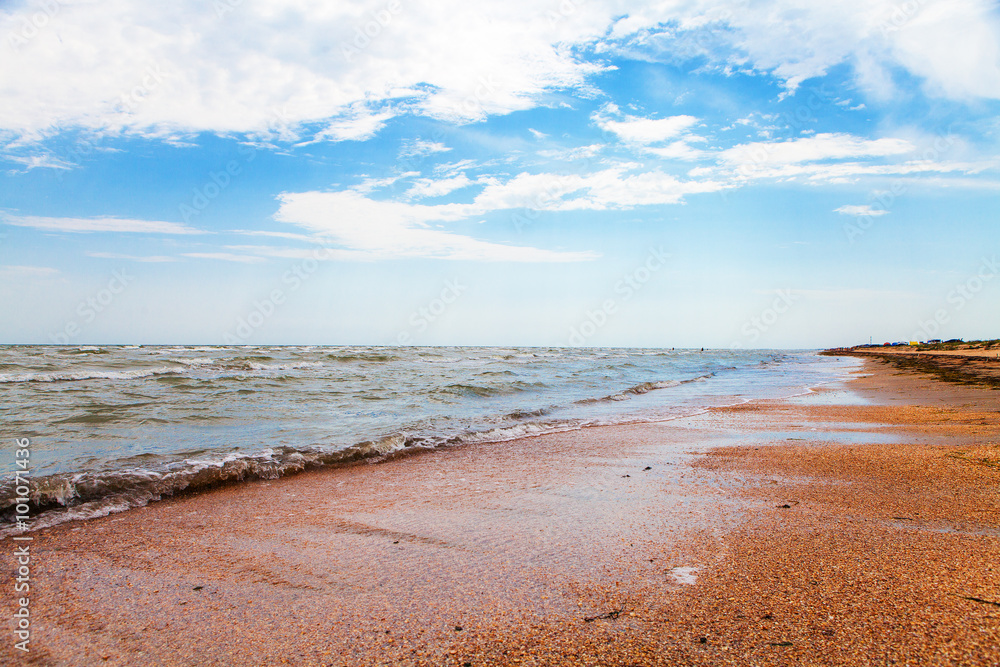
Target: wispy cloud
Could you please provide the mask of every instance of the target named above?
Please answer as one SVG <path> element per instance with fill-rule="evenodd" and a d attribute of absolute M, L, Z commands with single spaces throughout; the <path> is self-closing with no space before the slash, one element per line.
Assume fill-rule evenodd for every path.
<path fill-rule="evenodd" d="M 411 158 L 420 157 L 436 153 L 447 152 L 453 150 L 441 142 L 427 141 L 422 139 L 417 139 L 405 143 L 400 151 L 400 158 Z"/>
<path fill-rule="evenodd" d="M 410 198 L 416 199 L 442 196 L 475 183 L 463 173 L 455 177 L 436 180 L 432 179 L 418 179 L 411 188 L 407 191 L 406 196 Z"/>
<path fill-rule="evenodd" d="M 84 254 L 90 257 L 105 259 L 114 259 L 132 261 L 146 263 L 167 263 L 179 261 L 177 257 L 159 255 L 155 256 L 139 256 L 126 254 L 107 252 L 97 252 L 89 251 Z"/>
<path fill-rule="evenodd" d="M 38 168 L 43 168 L 63 170 L 70 170 L 74 168 L 74 165 L 56 157 L 48 154 L 37 154 L 39 155 L 23 156 L 11 155 L 5 156 L 5 159 L 18 164 L 23 165 L 23 169 L 18 170 L 23 173 Z"/>
<path fill-rule="evenodd" d="M 50 232 L 89 233 L 105 232 L 122 233 L 163 234 L 179 235 L 202 234 L 202 231 L 177 223 L 162 221 L 141 220 L 111 217 L 91 218 L 47 217 L 33 216 L 17 216 L 0 214 L 0 220 L 9 225 L 28 227 Z"/>
<path fill-rule="evenodd" d="M 263 257 L 221 252 L 196 252 L 192 253 L 182 253 L 183 256 L 199 259 L 223 261 L 241 263 L 258 263 L 266 261 Z"/>
<path fill-rule="evenodd" d="M 467 221 L 492 212 L 522 208 L 543 211 L 628 209 L 640 206 L 680 203 L 686 195 L 718 191 L 730 186 L 712 179 L 684 180 L 657 170 L 647 171 L 637 170 L 638 165 L 626 164 L 587 174 L 522 173 L 506 180 L 496 178 L 482 179 L 483 187 L 470 204 L 417 204 L 406 201 L 376 200 L 356 188 L 335 192 L 286 193 L 279 198 L 281 205 L 274 219 L 308 229 L 313 234 L 332 239 L 343 248 L 382 257 L 416 257 L 494 261 L 557 262 L 593 259 L 599 255 L 590 251 L 556 251 L 488 242 L 442 229 L 431 229 L 429 225 Z M 468 186 L 474 182 L 464 179 L 417 183 L 424 193 L 440 183 L 448 189 L 457 184 Z"/>
<path fill-rule="evenodd" d="M 0 267 L 0 274 L 6 278 L 37 278 L 50 277 L 59 274 L 59 270 L 51 267 L 45 267 L 22 265 L 6 265 Z"/>
<path fill-rule="evenodd" d="M 876 209 L 869 205 L 845 205 L 833 210 L 835 212 L 852 216 L 867 216 L 869 217 L 885 215 L 889 211 L 882 209 Z"/>
<path fill-rule="evenodd" d="M 724 163 L 736 166 L 765 166 L 797 164 L 824 160 L 894 156 L 909 153 L 915 150 L 915 146 L 905 139 L 885 138 L 872 140 L 848 134 L 836 133 L 825 133 L 785 141 L 759 142 L 737 145 L 720 153 L 719 158 Z"/>
<path fill-rule="evenodd" d="M 704 142 L 703 138 L 692 133 L 690 129 L 700 122 L 698 118 L 688 115 L 679 115 L 656 119 L 625 115 L 622 120 L 615 120 L 614 116 L 623 116 L 615 104 L 606 104 L 600 111 L 594 114 L 593 119 L 600 128 L 615 135 L 622 141 L 630 145 L 640 153 L 673 160 L 695 160 L 703 157 L 707 154 L 691 144 Z"/>
<path fill-rule="evenodd" d="M 488 242 L 457 233 L 427 227 L 426 223 L 433 221 L 451 221 L 463 219 L 476 209 L 462 205 L 431 206 L 372 200 L 354 191 L 312 192 L 283 194 L 280 198 L 281 206 L 275 216 L 277 220 L 305 228 L 346 249 L 381 258 L 428 258 L 454 260 L 514 262 L 571 262 L 595 259 L 598 255 L 592 252 L 566 252 Z"/>
<path fill-rule="evenodd" d="M 306 235 L 289 232 L 254 230 L 229 230 L 230 233 L 252 236 L 267 237 L 308 242 L 315 241 L 314 237 Z"/>
<path fill-rule="evenodd" d="M 368 111 L 360 111 L 350 117 L 334 120 L 328 124 L 326 128 L 315 136 L 315 140 L 350 141 L 364 141 L 376 135 L 395 114 L 387 111 L 372 112 Z"/>

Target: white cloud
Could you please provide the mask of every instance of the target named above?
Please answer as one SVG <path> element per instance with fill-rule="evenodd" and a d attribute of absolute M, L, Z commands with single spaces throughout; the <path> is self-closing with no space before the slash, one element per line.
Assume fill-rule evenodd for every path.
<path fill-rule="evenodd" d="M 442 196 L 475 183 L 477 181 L 472 181 L 463 173 L 455 177 L 437 180 L 431 179 L 418 179 L 410 189 L 406 192 L 406 196 L 412 199 L 428 198 Z"/>
<path fill-rule="evenodd" d="M 393 113 L 383 112 L 371 113 L 359 112 L 354 118 L 336 120 L 332 122 L 322 131 L 316 135 L 315 140 L 321 140 L 328 139 L 334 141 L 364 141 L 373 137 L 385 126 L 386 122 L 393 117 Z"/>
<path fill-rule="evenodd" d="M 593 0 L 571 3 L 572 12 L 526 0 L 441 1 L 421 6 L 406 4 L 368 38 L 363 35 L 375 12 L 385 11 L 386 1 L 256 0 L 234 3 L 182 0 L 166 3 L 116 0 L 108 2 L 60 2 L 51 20 L 28 39 L 21 37 L 24 22 L 43 5 L 38 1 L 0 12 L 0 34 L 5 37 L 4 65 L 0 70 L 0 128 L 22 138 L 38 139 L 67 128 L 176 138 L 200 132 L 257 134 L 287 138 L 308 135 L 332 141 L 363 140 L 376 134 L 391 117 L 412 112 L 461 123 L 538 106 L 554 90 L 589 91 L 588 77 L 609 68 L 602 62 L 584 59 L 579 48 L 647 50 L 655 57 L 704 58 L 724 72 L 751 71 L 772 73 L 790 90 L 842 63 L 851 64 L 871 95 L 891 84 L 890 71 L 901 69 L 924 81 L 929 93 L 959 99 L 1000 98 L 1000 19 L 991 0 L 841 0 L 835 3 L 795 0 L 748 4 L 743 0 L 703 0 L 651 3 L 640 0 Z M 611 129 L 629 141 L 669 141 L 681 120 L 612 121 Z"/>
<path fill-rule="evenodd" d="M 686 115 L 681 115 L 658 119 L 639 118 L 628 115 L 624 121 L 618 121 L 602 117 L 596 117 L 598 126 L 607 131 L 614 133 L 624 141 L 641 144 L 648 144 L 661 142 L 681 136 L 692 126 L 698 122 L 697 118 Z"/>
<path fill-rule="evenodd" d="M 583 159 L 588 159 L 597 155 L 605 146 L 601 144 L 593 144 L 589 145 L 565 149 L 554 149 L 538 151 L 538 155 L 549 159 L 569 161 Z"/>
<path fill-rule="evenodd" d="M 618 15 L 629 15 L 615 24 L 611 42 L 601 45 L 601 50 L 619 50 L 637 57 L 675 62 L 702 59 L 726 74 L 740 71 L 767 72 L 779 78 L 788 91 L 794 91 L 803 81 L 825 74 L 839 64 L 853 65 L 858 81 L 868 94 L 880 98 L 893 93 L 892 70 L 901 69 L 924 81 L 930 93 L 953 98 L 1000 98 L 1000 19 L 991 0 L 840 0 L 826 3 L 809 0 L 775 0 L 765 3 L 748 3 L 744 0 L 718 0 L 679 4 L 665 2 L 655 9 L 632 6 Z"/>
<path fill-rule="evenodd" d="M 106 259 L 117 259 L 147 263 L 166 263 L 179 261 L 176 257 L 166 256 L 138 256 L 125 254 L 106 252 L 97 252 L 89 251 L 84 254 L 90 257 Z"/>
<path fill-rule="evenodd" d="M 667 159 L 688 160 L 686 161 L 697 160 L 706 157 L 707 153 L 690 145 L 687 141 L 680 140 L 663 147 L 645 147 L 642 152 L 654 155 L 661 158 Z"/>
<path fill-rule="evenodd" d="M 588 174 L 522 173 L 505 182 L 493 179 L 476 197 L 467 212 L 478 215 L 491 211 L 523 208 L 552 211 L 625 209 L 638 206 L 681 203 L 685 195 L 718 191 L 731 186 L 724 182 L 712 179 L 696 180 L 682 180 L 658 170 L 639 171 L 640 164 L 627 163 Z"/>
<path fill-rule="evenodd" d="M 437 173 L 442 174 L 449 177 L 457 175 L 466 169 L 470 169 L 476 166 L 476 161 L 471 159 L 465 159 L 457 162 L 441 164 L 434 166 L 434 172 Z"/>
<path fill-rule="evenodd" d="M 400 152 L 400 158 L 410 158 L 419 157 L 436 153 L 452 151 L 452 149 L 443 143 L 418 139 L 414 141 L 406 142 Z"/>
<path fill-rule="evenodd" d="M 888 211 L 881 209 L 875 209 L 869 205 L 845 205 L 833 210 L 844 215 L 859 216 L 864 216 L 871 217 L 884 215 L 888 213 Z"/>
<path fill-rule="evenodd" d="M 589 252 L 560 252 L 528 247 L 506 245 L 478 240 L 464 235 L 428 228 L 426 223 L 433 221 L 450 221 L 464 218 L 473 209 L 459 205 L 426 206 L 371 200 L 354 191 L 337 192 L 312 192 L 285 194 L 279 198 L 281 205 L 274 219 L 302 227 L 325 237 L 347 249 L 363 253 L 374 258 L 431 258 L 453 260 L 520 262 L 569 262 L 595 259 L 597 254 Z"/>
<path fill-rule="evenodd" d="M 682 181 L 673 176 L 656 170 L 629 174 L 635 165 L 628 164 L 585 175 L 535 174 L 523 173 L 504 183 L 496 182 L 489 184 L 475 199 L 473 205 L 478 211 L 500 210 L 522 208 L 553 211 L 625 209 L 637 206 L 680 203 L 685 195 L 718 191 L 728 187 L 725 183 L 711 179 Z"/>
<path fill-rule="evenodd" d="M 898 29 L 888 31 L 890 56 L 911 72 L 924 79 L 929 92 L 941 96 L 960 99 L 981 98 L 1000 99 L 1000 17 L 995 4 L 984 0 L 926 0 L 912 3 L 918 7 Z"/>
<path fill-rule="evenodd" d="M 392 186 L 397 182 L 404 179 L 418 176 L 420 172 L 414 171 L 407 171 L 387 177 L 377 178 L 369 177 L 365 177 L 362 182 L 352 187 L 353 190 L 364 193 L 370 192 L 374 190 Z"/>
<path fill-rule="evenodd" d="M 904 139 L 887 138 L 871 140 L 847 134 L 825 133 L 814 136 L 775 142 L 756 142 L 738 145 L 721 152 L 718 157 L 722 162 L 732 165 L 784 165 L 835 159 L 843 159 L 867 157 L 881 157 L 905 154 L 914 151 L 916 146 Z"/>
<path fill-rule="evenodd" d="M 48 277 L 59 274 L 59 270 L 54 268 L 22 265 L 7 265 L 5 266 L 0 266 L 0 275 L 10 279 L 23 278 L 39 278 Z"/>
<path fill-rule="evenodd" d="M 266 261 L 263 257 L 244 255 L 222 252 L 197 252 L 195 253 L 182 253 L 183 256 L 199 259 L 213 260 L 242 263 L 257 263 Z"/>
<path fill-rule="evenodd" d="M 416 257 L 492 261 L 549 262 L 578 261 L 596 258 L 593 252 L 566 252 L 488 242 L 430 226 L 469 220 L 496 211 L 522 209 L 554 211 L 627 209 L 639 206 L 680 203 L 686 195 L 717 191 L 730 186 L 717 180 L 685 181 L 656 170 L 635 173 L 639 164 L 625 164 L 589 174 L 522 173 L 505 181 L 497 179 L 480 180 L 486 184 L 471 203 L 428 205 L 386 200 L 373 200 L 355 188 L 334 192 L 287 193 L 278 197 L 281 203 L 275 220 L 301 227 L 342 247 L 370 258 Z M 428 188 L 439 182 L 430 181 Z"/>
<path fill-rule="evenodd" d="M 524 172 L 504 182 L 493 178 L 476 197 L 473 205 L 477 215 L 490 210 L 502 210 L 524 208 L 535 210 L 568 210 L 588 207 L 582 200 L 576 199 L 571 203 L 566 200 L 567 195 L 586 188 L 588 177 L 576 174 L 565 175 L 549 173 L 532 174 Z"/>
<path fill-rule="evenodd" d="M 185 234 L 201 234 L 201 231 L 173 222 L 128 219 L 110 217 L 98 218 L 66 218 L 31 216 L 20 216 L 4 215 L 0 218 L 7 224 L 38 229 L 45 231 L 77 233 L 109 232 L 118 233 L 134 233 Z"/>
<path fill-rule="evenodd" d="M 974 174 L 997 165 L 984 162 L 977 163 L 937 162 L 921 160 L 894 164 L 874 164 L 855 162 L 788 164 L 771 165 L 747 163 L 723 168 L 701 167 L 689 171 L 689 175 L 696 177 L 708 176 L 727 181 L 733 185 L 744 185 L 757 180 L 772 179 L 781 181 L 801 180 L 810 184 L 851 183 L 862 177 L 902 177 L 930 173 L 953 173 Z M 936 185 L 959 185 L 957 178 Z M 930 178 L 920 181 L 930 184 Z"/>
<path fill-rule="evenodd" d="M 610 116 L 620 114 L 618 107 L 613 104 L 607 104 L 592 117 L 599 127 L 618 136 L 620 140 L 635 147 L 639 152 L 665 159 L 678 160 L 696 160 L 705 156 L 705 152 L 693 147 L 690 143 L 703 142 L 703 138 L 693 134 L 688 130 L 699 122 L 697 118 L 687 115 L 681 115 L 657 119 L 644 118 L 628 115 L 622 120 L 614 120 Z"/>
<path fill-rule="evenodd" d="M 373 135 L 393 116 L 411 112 L 463 123 L 534 106 L 550 91 L 585 86 L 586 77 L 605 66 L 580 60 L 568 45 L 592 41 L 604 29 L 606 8 L 590 16 L 553 26 L 529 0 L 475 4 L 448 2 L 404 7 L 351 57 L 344 55 L 376 12 L 385 11 L 385 0 L 329 3 L 321 0 L 249 0 L 236 4 L 185 0 L 153 4 L 139 0 L 119 0 L 105 3 L 63 2 L 49 24 L 15 47 L 5 42 L 4 68 L 0 69 L 0 129 L 37 137 L 68 127 L 166 137 L 203 132 L 298 136 L 311 134 L 304 124 L 319 125 L 319 137 L 333 141 L 362 140 Z M 0 11 L 0 36 L 19 35 L 23 24 L 38 8 L 29 4 L 21 11 Z"/>
<path fill-rule="evenodd" d="M 722 182 L 713 180 L 693 181 L 682 181 L 671 175 L 656 171 L 618 177 L 613 171 L 602 172 L 598 181 L 590 184 L 590 198 L 601 207 L 631 208 L 636 206 L 681 203 L 685 195 L 720 191 L 730 186 Z"/>
<path fill-rule="evenodd" d="M 328 243 L 323 243 L 319 240 L 314 238 L 314 247 L 308 248 L 299 248 L 253 245 L 237 245 L 225 246 L 225 250 L 230 250 L 241 254 L 248 253 L 263 257 L 287 259 L 309 259 L 327 261 L 331 260 L 346 261 L 370 261 L 378 258 L 374 254 L 340 249 L 330 247 Z"/>
<path fill-rule="evenodd" d="M 287 232 L 268 231 L 256 230 L 229 230 L 229 233 L 239 234 L 251 236 L 258 236 L 278 238 L 308 242 L 314 241 L 314 238 L 306 235 Z"/>
<path fill-rule="evenodd" d="M 7 155 L 5 159 L 25 166 L 20 172 L 26 172 L 36 168 L 45 168 L 65 170 L 71 170 L 76 166 L 56 157 L 45 154 L 38 154 L 40 155 L 25 156 Z"/>

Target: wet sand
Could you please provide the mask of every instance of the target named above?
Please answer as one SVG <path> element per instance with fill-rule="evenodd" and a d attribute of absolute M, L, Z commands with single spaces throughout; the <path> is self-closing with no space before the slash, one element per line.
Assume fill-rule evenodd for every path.
<path fill-rule="evenodd" d="M 34 535 L 31 663 L 63 665 L 313 664 L 776 665 L 1000 665 L 1000 391 L 950 383 L 869 360 L 865 377 L 797 399 L 754 403 L 663 423 L 589 429 L 490 445 L 474 445 L 220 489 L 97 520 L 60 526 Z M 0 649 L 0 663 L 17 660 L 8 641 Z"/>

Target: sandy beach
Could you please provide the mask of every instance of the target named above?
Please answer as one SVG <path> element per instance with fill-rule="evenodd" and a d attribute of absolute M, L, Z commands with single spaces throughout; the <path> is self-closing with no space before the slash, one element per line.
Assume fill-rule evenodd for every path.
<path fill-rule="evenodd" d="M 31 664 L 48 665 L 488 665 L 521 664 L 548 665 L 998 665 L 1000 657 L 1000 393 L 988 387 L 945 382 L 869 359 L 858 379 L 793 399 L 755 402 L 666 422 L 578 430 L 494 444 L 465 446 L 233 486 L 170 500 L 102 519 L 65 524 L 34 534 Z M 0 650 L 0 663 L 24 662 L 7 641 Z"/>
<path fill-rule="evenodd" d="M 932 349 L 922 350 L 909 347 L 873 347 L 863 346 L 840 350 L 851 356 L 881 360 L 899 369 L 921 371 L 953 383 L 982 384 L 1000 388 L 1000 350 L 993 346 L 979 347 L 962 346 L 955 349 Z"/>

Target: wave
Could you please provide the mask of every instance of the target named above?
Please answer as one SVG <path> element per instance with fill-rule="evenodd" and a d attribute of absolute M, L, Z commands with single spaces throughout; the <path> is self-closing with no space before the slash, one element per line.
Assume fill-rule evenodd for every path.
<path fill-rule="evenodd" d="M 265 373 L 323 367 L 325 363 L 317 361 L 285 363 L 262 363 L 252 359 L 271 359 L 266 357 L 250 357 L 219 360 L 213 359 L 171 359 L 166 361 L 177 364 L 177 367 L 162 366 L 153 368 L 142 368 L 126 370 L 98 370 L 90 369 L 75 371 L 56 371 L 48 372 L 40 371 L 25 373 L 8 373 L 0 374 L 0 383 L 61 382 L 96 380 L 133 380 L 159 376 L 172 376 L 180 378 L 196 377 L 200 374 L 215 373 L 217 377 L 231 377 L 253 373 Z"/>
<path fill-rule="evenodd" d="M 511 383 L 488 386 L 459 383 L 451 384 L 434 390 L 429 394 L 444 394 L 460 396 L 473 396 L 483 398 L 514 394 L 521 392 L 531 391 L 546 387 L 546 383 L 538 382 L 531 383 L 520 381 L 516 381 Z"/>
<path fill-rule="evenodd" d="M 38 527 L 126 510 L 164 497 L 233 482 L 281 477 L 307 468 L 386 459 L 427 449 L 471 442 L 496 442 L 607 423 L 657 420 L 731 394 L 734 383 L 688 384 L 731 375 L 742 382 L 739 368 L 757 368 L 761 355 L 745 353 L 746 361 L 732 362 L 728 357 L 657 361 L 658 353 L 497 348 L 319 348 L 309 356 L 290 348 L 146 348 L 126 354 L 109 347 L 118 357 L 79 357 L 59 361 L 47 347 L 39 352 L 12 348 L 4 359 L 19 362 L 0 366 L 0 383 L 92 380 L 60 386 L 0 384 L 25 410 L 24 425 L 46 423 L 62 433 L 32 484 L 32 514 Z M 8 477 L 0 474 L 0 536 L 12 518 L 12 491 Z M 762 391 L 791 381 L 765 370 Z M 142 434 L 142 440 L 129 444 L 129 433 Z M 379 433 L 385 437 L 358 442 Z"/>
<path fill-rule="evenodd" d="M 393 355 L 381 353 L 334 353 L 332 354 L 327 354 L 325 358 L 339 362 L 354 362 L 358 361 L 367 362 L 375 362 L 380 363 L 398 360 L 398 357 Z"/>
<path fill-rule="evenodd" d="M 142 506 L 179 493 L 201 490 L 227 483 L 264 479 L 274 479 L 310 468 L 388 456 L 412 445 L 404 434 L 393 434 L 377 440 L 362 442 L 338 451 L 302 450 L 286 447 L 265 450 L 255 454 L 233 453 L 220 458 L 188 459 L 163 466 L 160 470 L 138 469 L 91 473 L 59 474 L 36 478 L 32 481 L 29 508 L 30 515 L 34 517 L 32 528 L 37 530 L 71 520 L 93 518 Z M 15 480 L 7 480 L 0 484 L 0 537 L 16 533 L 14 510 L 16 502 Z"/>
<path fill-rule="evenodd" d="M 277 447 L 252 454 L 232 453 L 216 457 L 190 458 L 165 464 L 153 469 L 135 468 L 128 470 L 58 474 L 34 478 L 30 482 L 29 509 L 31 531 L 43 529 L 69 521 L 95 518 L 140 507 L 173 495 L 205 490 L 225 484 L 277 478 L 311 469 L 367 461 L 374 462 L 434 448 L 475 443 L 493 443 L 583 428 L 587 423 L 564 420 L 549 422 L 525 422 L 467 430 L 455 435 L 429 435 L 400 432 L 340 449 Z M 0 480 L 0 538 L 22 532 L 16 525 L 16 479 Z M 512 413 L 509 417 L 526 419 L 543 412 Z M 132 460 L 138 463 L 144 457 L 137 457 Z"/>
<path fill-rule="evenodd" d="M 622 391 L 599 398 L 590 398 L 577 401 L 577 403 L 582 404 L 615 401 L 623 401 L 657 390 L 671 388 L 694 382 L 705 382 L 716 374 L 714 372 L 684 380 L 654 381 L 640 383 Z"/>
<path fill-rule="evenodd" d="M 139 379 L 159 375 L 173 375 L 181 373 L 181 369 L 165 367 L 148 369 L 118 370 L 83 370 L 75 372 L 37 372 L 17 374 L 0 374 L 0 383 L 53 382 L 89 380 L 93 379 L 124 380 Z"/>

